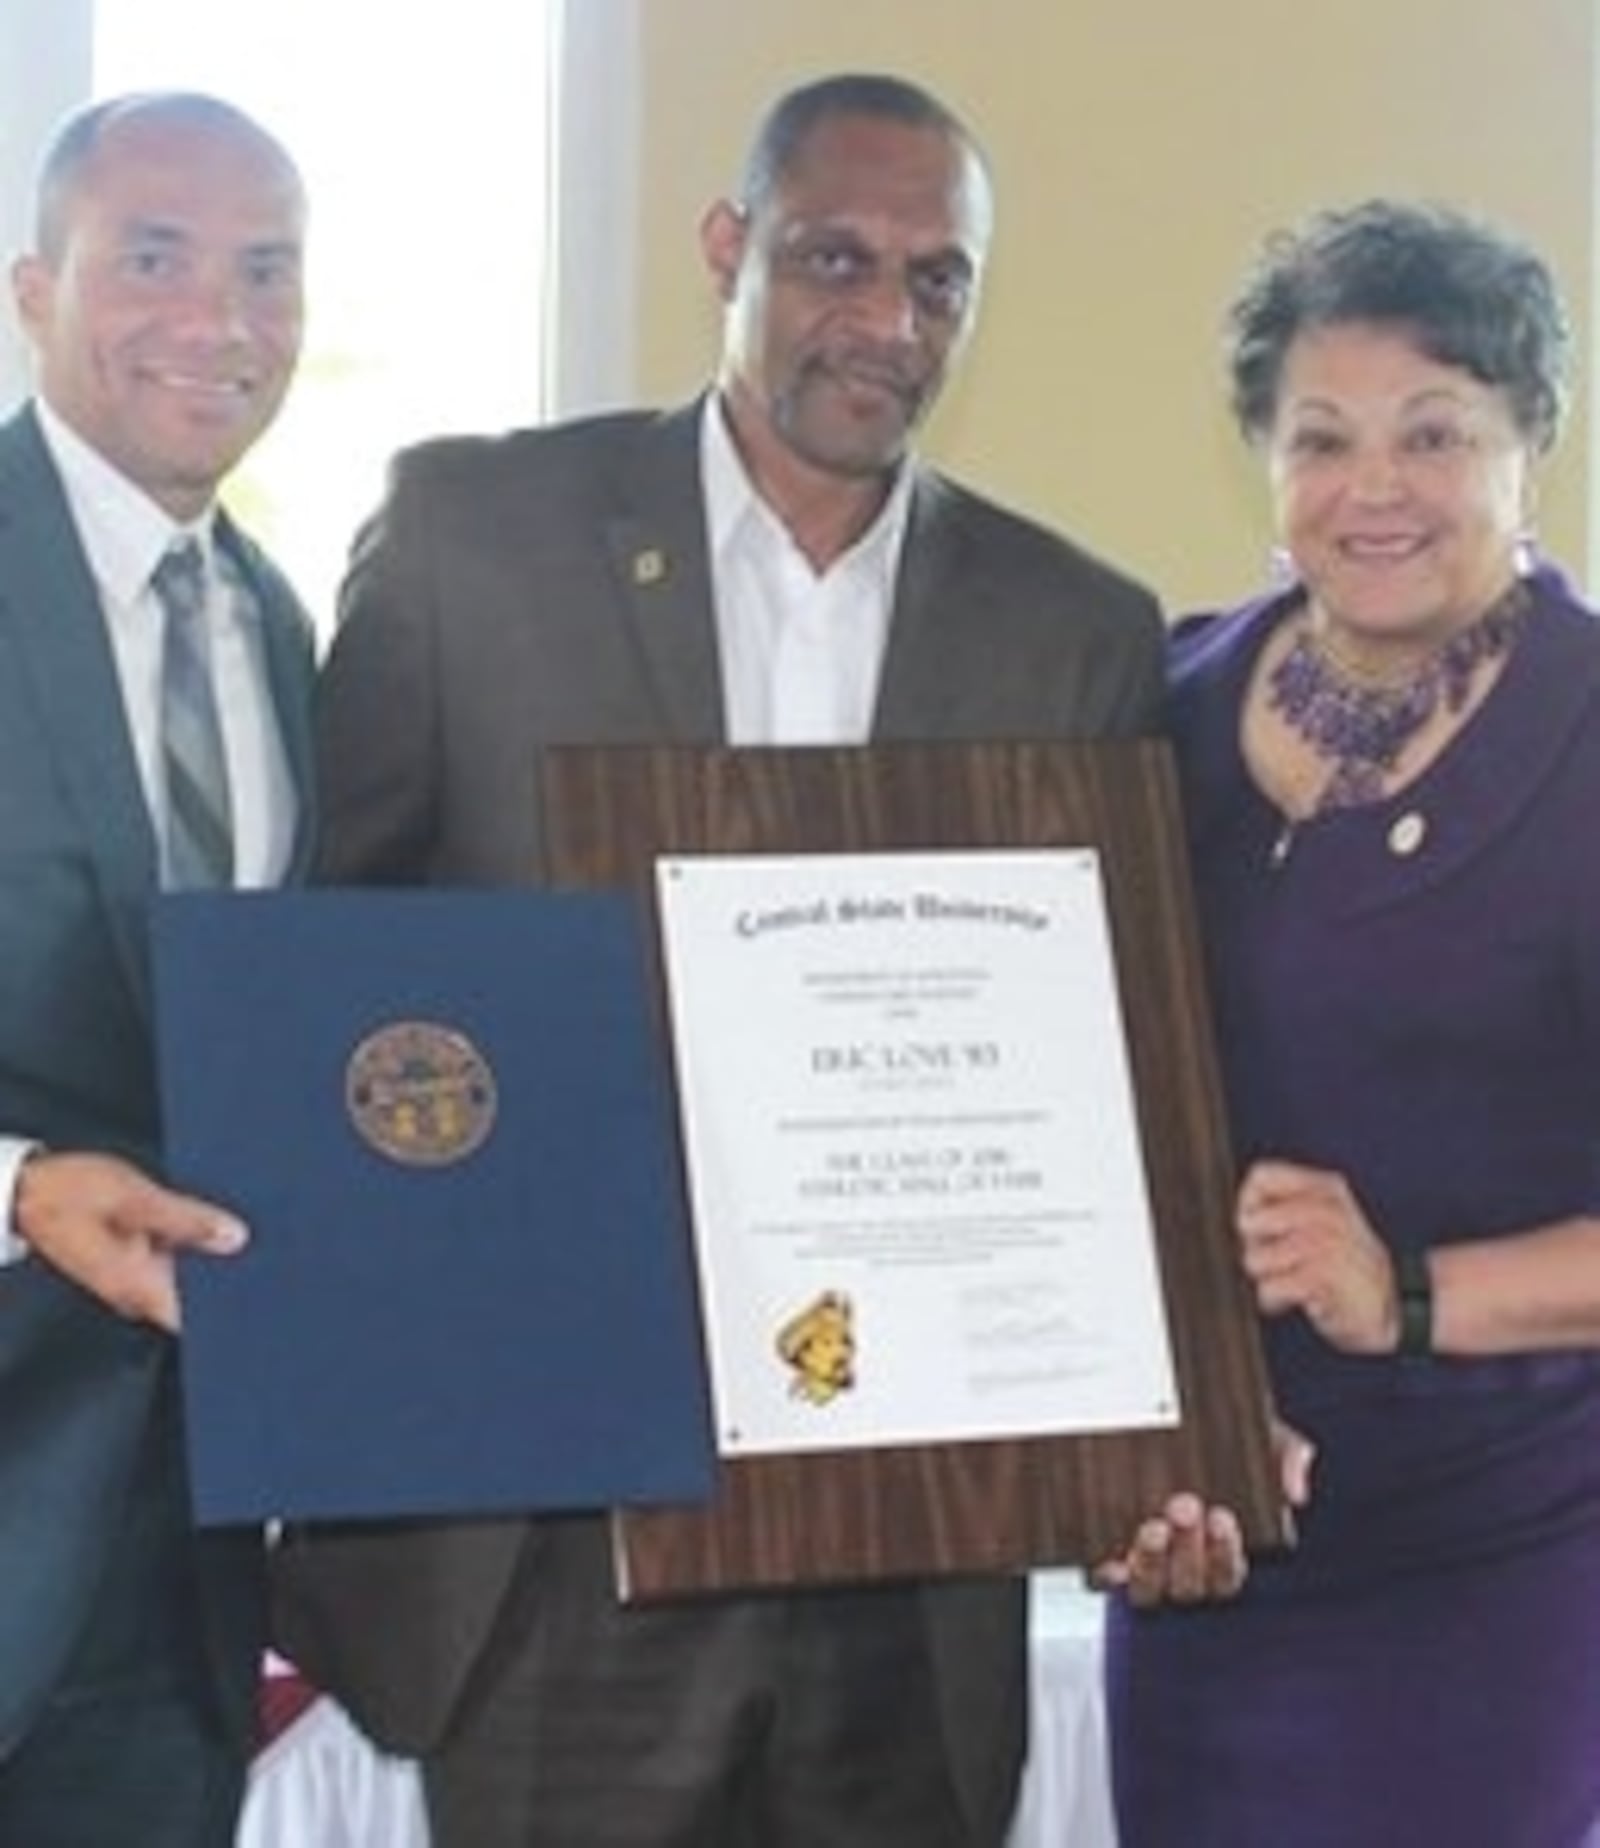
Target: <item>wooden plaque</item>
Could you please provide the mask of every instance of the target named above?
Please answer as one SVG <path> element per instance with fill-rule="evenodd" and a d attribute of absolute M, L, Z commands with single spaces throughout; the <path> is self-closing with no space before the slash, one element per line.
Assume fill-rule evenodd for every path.
<path fill-rule="evenodd" d="M 718 1494 L 707 1508 L 617 1512 L 618 1587 L 628 1600 L 826 1581 L 1005 1572 L 1053 1564 L 1088 1564 L 1124 1550 L 1139 1521 L 1180 1488 L 1234 1508 L 1252 1547 L 1283 1543 L 1289 1536 L 1269 1435 L 1269 1399 L 1254 1307 L 1240 1269 L 1232 1223 L 1236 1176 L 1227 1138 L 1169 748 L 1157 740 L 1088 743 L 875 745 L 867 748 L 557 747 L 543 756 L 544 825 L 550 880 L 559 887 L 633 886 L 654 912 L 654 863 L 660 855 L 1094 847 L 1100 861 L 1181 1407 L 1181 1423 L 1170 1429 L 722 1459 Z"/>

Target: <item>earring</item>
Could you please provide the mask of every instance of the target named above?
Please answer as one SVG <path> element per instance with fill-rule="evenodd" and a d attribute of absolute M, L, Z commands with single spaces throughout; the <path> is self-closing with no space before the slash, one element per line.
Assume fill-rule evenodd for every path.
<path fill-rule="evenodd" d="M 1268 575 L 1270 583 L 1276 587 L 1286 589 L 1298 582 L 1298 573 L 1291 553 L 1287 548 L 1280 545 L 1271 548 L 1268 555 Z"/>
<path fill-rule="evenodd" d="M 1521 580 L 1535 573 L 1540 561 L 1538 537 L 1539 482 L 1531 472 L 1523 488 L 1521 516 L 1512 546 L 1512 564 L 1515 575 Z"/>

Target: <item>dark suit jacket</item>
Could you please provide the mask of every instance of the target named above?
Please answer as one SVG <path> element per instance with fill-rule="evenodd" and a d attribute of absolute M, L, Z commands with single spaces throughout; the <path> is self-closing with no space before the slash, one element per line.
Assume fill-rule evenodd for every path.
<path fill-rule="evenodd" d="M 0 427 L 0 1129 L 61 1147 L 111 1150 L 158 1168 L 159 1127 L 146 960 L 146 908 L 157 886 L 156 851 L 97 590 L 34 414 L 27 408 Z M 0 1755 L 22 1734 L 64 1665 L 150 1454 L 152 1417 L 175 1417 L 171 1341 L 152 1329 L 121 1320 L 35 1259 L 0 1271 Z M 308 624 L 288 585 L 255 548 L 225 524 L 220 535 L 255 590 L 265 620 L 266 651 L 289 756 L 309 808 L 311 647 Z M 220 1587 L 219 1619 L 230 1631 L 226 1696 L 235 1721 L 245 1724 L 256 1642 L 250 1634 L 255 1545 L 234 1539 L 203 1549 Z"/>
<path fill-rule="evenodd" d="M 549 743 L 721 742 L 725 732 L 693 408 L 662 417 L 632 413 L 489 441 L 447 440 L 401 458 L 385 508 L 359 541 L 318 709 L 325 879 L 350 883 L 519 884 L 541 876 L 536 758 Z M 1153 730 L 1161 697 L 1161 623 L 1152 598 L 1078 549 L 928 471 L 918 473 L 873 733 L 879 739 L 1064 737 Z M 425 1753 L 442 1738 L 474 1677 L 517 1564 L 537 1545 L 544 1596 L 583 1581 L 564 1559 L 604 1544 L 599 1522 L 578 1517 L 538 1524 L 504 1521 L 336 1531 L 297 1539 L 278 1559 L 288 1648 L 390 1748 Z M 1018 1585 L 934 1587 L 923 1593 L 955 1777 L 982 1832 L 995 1837 L 1012 1799 L 1024 1738 L 1024 1630 Z"/>

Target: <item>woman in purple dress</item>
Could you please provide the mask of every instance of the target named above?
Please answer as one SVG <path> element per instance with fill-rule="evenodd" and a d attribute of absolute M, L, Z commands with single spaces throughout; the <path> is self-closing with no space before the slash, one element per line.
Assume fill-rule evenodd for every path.
<path fill-rule="evenodd" d="M 1292 584 L 1235 612 L 1182 624 L 1174 642 L 1173 714 L 1240 1172 L 1239 1246 L 1262 1313 L 1279 1409 L 1318 1449 L 1311 1496 L 1293 1552 L 1258 1561 L 1236 1605 L 1112 1609 L 1106 1654 L 1122 1848 L 1579 1848 L 1600 1838 L 1600 620 L 1530 549 L 1535 477 L 1563 411 L 1567 325 L 1545 264 L 1495 231 L 1450 212 L 1378 202 L 1322 216 L 1272 243 L 1231 316 L 1234 409 L 1266 465 Z"/>

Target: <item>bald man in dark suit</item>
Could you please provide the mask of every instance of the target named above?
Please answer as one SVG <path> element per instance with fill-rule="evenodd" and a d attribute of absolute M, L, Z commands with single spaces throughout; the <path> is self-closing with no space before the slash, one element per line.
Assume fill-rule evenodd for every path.
<path fill-rule="evenodd" d="M 247 116 L 209 96 L 154 94 L 98 103 L 63 126 L 42 166 L 33 247 L 12 271 L 19 316 L 36 355 L 36 397 L 0 427 L 0 1203 L 0 1819 L 0 1841 L 23 1848 L 229 1848 L 253 1739 L 255 1691 L 264 1631 L 259 1535 L 191 1530 L 176 1389 L 176 1251 L 232 1252 L 245 1232 L 223 1209 L 163 1185 L 146 937 L 151 901 L 179 879 L 159 690 L 167 624 L 155 576 L 174 545 L 191 548 L 229 778 L 227 883 L 266 884 L 291 875 L 309 859 L 311 640 L 308 622 L 286 581 L 216 506 L 216 488 L 276 414 L 299 354 L 304 197 L 286 152 Z"/>
<path fill-rule="evenodd" d="M 716 388 L 690 408 L 422 447 L 399 460 L 385 505 L 358 543 L 319 710 L 326 877 L 337 882 L 494 886 L 542 878 L 536 783 L 540 748 L 559 743 L 847 744 L 896 739 L 1085 738 L 1153 730 L 1161 696 L 1161 621 L 1150 595 L 1064 539 L 1001 509 L 911 458 L 906 445 L 971 325 L 990 229 L 986 162 L 963 126 L 926 92 L 889 78 L 845 77 L 810 85 L 779 102 L 759 134 L 738 196 L 715 204 L 702 225 L 703 251 L 727 313 Z M 580 1517 L 349 1529 L 302 1536 L 280 1558 L 289 1645 L 385 1745 L 421 1755 L 438 1848 L 1000 1848 L 1026 1742 L 1024 1586 L 1005 1582 L 818 1592 L 639 1612 L 615 1603 L 604 1519 Z"/>

